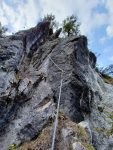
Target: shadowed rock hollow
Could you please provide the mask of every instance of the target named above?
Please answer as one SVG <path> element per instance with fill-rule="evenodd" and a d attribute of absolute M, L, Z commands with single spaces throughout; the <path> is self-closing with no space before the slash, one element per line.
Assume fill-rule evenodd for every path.
<path fill-rule="evenodd" d="M 95 70 L 96 58 L 94 54 L 88 50 L 87 38 L 84 36 L 77 37 L 73 36 L 62 39 L 58 37 L 61 31 L 61 28 L 53 34 L 49 35 L 49 22 L 42 22 L 35 27 L 25 31 L 21 31 L 11 36 L 0 38 L 0 150 L 7 150 L 10 145 L 13 144 L 19 145 L 28 142 L 37 137 L 40 132 L 44 132 L 46 125 L 48 129 L 48 123 L 51 118 L 53 119 L 56 112 L 56 106 L 58 98 L 61 75 L 60 71 L 53 63 L 51 59 L 64 71 L 62 93 L 61 97 L 60 110 L 65 116 L 68 116 L 75 125 L 79 124 L 87 132 L 88 138 L 85 144 L 77 137 L 75 128 L 71 128 L 71 130 L 75 133 L 71 135 L 72 139 L 71 143 L 66 142 L 68 143 L 69 149 L 88 150 L 86 145 L 90 144 L 90 149 L 105 150 L 113 150 L 113 135 L 112 126 L 113 118 L 109 116 L 112 115 L 113 100 L 113 96 L 112 92 L 113 86 L 105 83 Z M 66 124 L 66 127 L 59 129 L 61 130 L 64 141 L 70 136 L 70 125 Z M 53 131 L 51 127 L 50 133 L 51 137 Z M 61 149 L 60 144 L 56 149 Z M 68 147 L 64 144 L 65 149 Z M 46 146 L 41 149 L 45 150 Z M 82 135 L 78 135 L 82 137 Z M 50 139 L 49 143 L 51 143 Z"/>

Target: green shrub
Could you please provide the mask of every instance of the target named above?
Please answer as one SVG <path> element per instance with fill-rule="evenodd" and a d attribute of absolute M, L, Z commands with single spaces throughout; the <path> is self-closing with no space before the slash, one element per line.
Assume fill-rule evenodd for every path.
<path fill-rule="evenodd" d="M 9 150 L 16 150 L 16 145 L 15 144 L 11 144 L 8 149 Z"/>
<path fill-rule="evenodd" d="M 80 34 L 80 30 L 79 29 L 80 23 L 77 22 L 77 17 L 73 15 L 68 17 L 63 21 L 63 26 L 62 24 L 63 28 L 63 33 L 67 35 L 67 36 L 74 35 L 79 35 Z"/>
<path fill-rule="evenodd" d="M 113 84 L 113 65 L 108 65 L 110 66 L 103 68 L 104 67 L 99 68 L 97 65 L 95 69 L 97 73 L 99 73 L 104 81 L 105 82 L 109 84 Z"/>

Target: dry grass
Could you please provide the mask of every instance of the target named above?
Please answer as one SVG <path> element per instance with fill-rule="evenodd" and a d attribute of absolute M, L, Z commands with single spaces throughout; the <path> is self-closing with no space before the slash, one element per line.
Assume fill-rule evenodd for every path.
<path fill-rule="evenodd" d="M 41 133 L 39 133 L 35 140 L 29 141 L 31 142 L 27 142 L 23 144 L 18 148 L 16 149 L 19 150 L 48 150 L 50 147 L 51 136 L 52 124 L 53 123 L 49 122 L 47 127 L 44 128 Z"/>
<path fill-rule="evenodd" d="M 103 74 L 102 75 L 102 79 L 103 79 L 105 83 L 112 84 L 113 84 L 113 78 L 110 76 Z"/>
<path fill-rule="evenodd" d="M 83 145 L 86 149 L 87 150 L 95 150 L 93 146 L 89 144 L 85 143 L 82 143 Z"/>
<path fill-rule="evenodd" d="M 72 150 L 71 143 L 71 139 L 69 143 L 69 140 L 68 143 L 65 143 L 62 138 L 62 130 L 63 128 L 67 128 L 67 127 L 71 128 L 73 132 L 73 136 L 77 137 L 78 141 L 82 143 L 83 143 L 83 145 L 86 149 L 87 150 L 94 150 L 92 146 L 88 144 L 89 139 L 88 138 L 86 131 L 81 127 L 75 123 L 71 121 L 70 120 L 70 119 L 65 116 L 61 113 L 59 115 L 59 123 L 58 127 L 56 140 L 55 145 L 55 150 L 60 150 L 62 146 L 62 149 L 68 150 Z M 47 125 L 37 137 L 36 139 L 31 141 L 32 142 L 28 142 L 22 145 L 18 148 L 16 149 L 19 150 L 50 150 L 52 138 L 53 128 L 53 120 L 51 120 Z"/>

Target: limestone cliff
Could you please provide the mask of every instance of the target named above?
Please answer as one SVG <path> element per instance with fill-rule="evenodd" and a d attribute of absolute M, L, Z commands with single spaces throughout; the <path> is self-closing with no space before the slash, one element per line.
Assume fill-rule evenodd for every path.
<path fill-rule="evenodd" d="M 60 38 L 58 37 L 61 31 L 61 29 L 52 35 L 49 34 L 49 22 L 42 22 L 35 27 L 28 30 L 19 32 L 14 35 L 0 38 L 0 150 L 7 150 L 11 144 L 16 144 L 17 149 L 28 150 L 36 150 L 41 149 L 46 150 L 50 148 L 52 138 L 54 117 L 56 112 L 56 107 L 58 100 L 59 89 L 61 77 L 61 71 L 55 66 L 54 62 L 64 71 L 63 80 L 63 84 L 61 98 L 58 130 L 55 148 L 61 150 L 61 149 L 70 150 L 113 150 L 113 115 L 112 111 L 113 105 L 113 96 L 112 92 L 113 86 L 105 83 L 95 70 L 96 58 L 94 54 L 88 50 L 87 38 L 83 36 L 78 37 L 72 36 L 65 38 Z"/>

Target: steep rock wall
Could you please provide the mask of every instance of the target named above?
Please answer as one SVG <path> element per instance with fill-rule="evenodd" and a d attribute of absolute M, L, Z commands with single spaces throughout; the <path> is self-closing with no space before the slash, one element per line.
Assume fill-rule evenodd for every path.
<path fill-rule="evenodd" d="M 108 123 L 112 120 L 107 113 L 111 113 L 112 107 L 112 101 L 113 95 L 111 91 L 113 87 L 104 83 L 100 76 L 96 73 L 95 68 L 96 58 L 94 54 L 88 50 L 87 45 L 87 38 L 84 36 L 77 37 L 73 36 L 62 39 L 57 36 L 53 36 L 49 37 L 49 23 L 43 22 L 38 25 L 34 28 L 30 29 L 26 31 L 21 31 L 12 36 L 6 37 L 0 39 L 0 62 L 1 66 L 0 71 L 0 135 L 0 146 L 2 150 L 6 150 L 13 142 L 17 145 L 21 144 L 34 138 L 44 127 L 48 122 L 49 118 L 54 118 L 56 111 L 56 106 L 58 99 L 59 89 L 61 77 L 61 71 L 54 65 L 53 60 L 64 72 L 63 79 L 63 83 L 60 107 L 60 111 L 69 117 L 73 122 L 80 123 L 84 128 L 84 124 L 87 124 L 90 135 L 90 143 L 94 145 L 97 150 L 105 150 L 112 149 L 113 143 L 112 133 L 108 136 L 106 131 L 111 131 L 111 124 Z M 99 132 L 100 130 L 103 131 L 105 128 L 106 132 Z"/>

